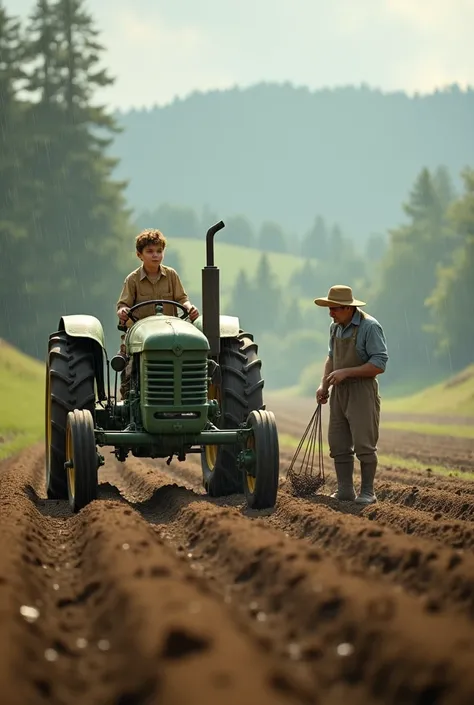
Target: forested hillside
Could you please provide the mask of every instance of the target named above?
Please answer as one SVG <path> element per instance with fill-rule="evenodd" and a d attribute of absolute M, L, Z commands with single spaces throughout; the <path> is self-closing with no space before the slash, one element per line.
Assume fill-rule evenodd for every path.
<path fill-rule="evenodd" d="M 429 95 L 410 97 L 403 93 L 386 94 L 366 87 L 350 87 L 315 91 L 284 85 L 261 84 L 251 88 L 199 93 L 169 105 L 148 110 L 135 110 L 116 116 L 124 130 L 116 139 L 111 152 L 121 160 L 115 174 L 130 181 L 127 193 L 131 206 L 139 212 L 166 202 L 191 206 L 200 212 L 204 205 L 224 215 L 245 214 L 257 227 L 265 220 L 277 221 L 289 234 L 298 236 L 308 228 L 317 214 L 330 222 L 337 222 L 350 237 L 360 240 L 398 224 L 403 215 L 400 205 L 410 184 L 424 165 L 431 170 L 444 163 L 460 187 L 458 175 L 463 168 L 474 162 L 474 142 L 472 135 L 474 108 L 474 91 L 462 92 L 455 87 Z"/>
<path fill-rule="evenodd" d="M 0 277 L 1 337 L 43 361 L 49 333 L 55 331 L 61 314 L 92 313 L 104 323 L 110 353 L 119 343 L 115 305 L 125 274 L 138 265 L 132 240 L 140 227 L 160 227 L 169 239 L 165 262 L 177 268 L 195 303 L 200 303 L 199 283 L 207 228 L 222 217 L 227 226 L 218 236 L 218 248 L 227 243 L 222 283 L 226 312 L 237 314 L 259 343 L 268 388 L 295 386 L 313 394 L 326 352 L 329 317 L 311 303 L 334 283 L 349 283 L 386 330 L 390 359 L 382 384 L 405 393 L 452 374 L 473 362 L 474 348 L 474 170 L 474 143 L 471 132 L 474 94 L 451 91 L 413 100 L 401 94 L 387 96 L 361 88 L 312 93 L 299 88 L 266 86 L 198 96 L 156 111 L 131 113 L 116 120 L 106 107 L 98 107 L 93 93 L 111 82 L 92 18 L 81 0 L 38 1 L 25 27 L 0 6 Z M 136 193 L 147 207 L 138 215 L 132 213 Z M 122 152 L 126 143 L 132 151 L 119 163 L 109 155 Z M 116 174 L 132 176 L 127 197 L 126 186 Z M 119 121 L 125 125 L 125 133 L 117 133 Z"/>
<path fill-rule="evenodd" d="M 93 98 L 96 89 L 113 81 L 101 64 L 102 50 L 92 18 L 85 10 L 82 2 L 62 0 L 52 3 L 37 0 L 27 25 L 23 26 L 0 5 L 0 230 L 2 336 L 29 353 L 43 359 L 46 353 L 48 333 L 57 330 L 59 317 L 64 313 L 89 312 L 103 318 L 107 329 L 112 327 L 110 314 L 121 279 L 118 268 L 122 244 L 131 233 L 122 185 L 111 178 L 115 162 L 106 155 L 106 149 L 116 130 L 116 124 L 107 110 L 97 106 Z"/>

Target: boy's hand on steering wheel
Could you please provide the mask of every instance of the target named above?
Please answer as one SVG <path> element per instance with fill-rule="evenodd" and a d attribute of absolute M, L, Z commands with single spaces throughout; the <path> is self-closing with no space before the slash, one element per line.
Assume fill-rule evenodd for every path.
<path fill-rule="evenodd" d="M 195 320 L 200 316 L 199 311 L 196 306 L 193 305 L 192 304 L 188 310 L 189 315 L 189 319 L 193 322 Z"/>
<path fill-rule="evenodd" d="M 118 316 L 121 322 L 126 322 L 128 318 L 128 313 L 130 309 L 127 307 L 122 307 L 118 312 Z"/>

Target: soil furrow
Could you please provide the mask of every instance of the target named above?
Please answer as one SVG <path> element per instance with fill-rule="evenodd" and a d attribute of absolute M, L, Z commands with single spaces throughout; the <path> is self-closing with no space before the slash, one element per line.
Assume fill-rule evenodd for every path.
<path fill-rule="evenodd" d="M 466 552 L 440 546 L 418 536 L 404 534 L 378 525 L 376 520 L 362 516 L 362 511 L 354 502 L 354 509 L 361 512 L 358 517 L 337 512 L 338 503 L 334 503 L 334 509 L 319 503 L 317 498 L 313 501 L 297 499 L 281 492 L 276 510 L 267 521 L 270 525 L 287 532 L 292 536 L 306 539 L 340 562 L 341 568 L 346 572 L 362 575 L 370 573 L 372 577 L 403 586 L 407 591 L 426 596 L 433 610 L 450 609 L 461 612 L 474 619 L 474 557 Z M 474 523 L 470 530 L 474 534 Z"/>
<path fill-rule="evenodd" d="M 178 704 L 188 700 L 190 684 L 207 702 L 224 701 L 237 704 L 257 698 L 257 702 L 287 704 L 304 702 L 305 695 L 283 663 L 267 655 L 260 645 L 237 627 L 226 606 L 209 593 L 188 564 L 160 540 L 155 530 L 124 502 L 98 501 L 72 517 L 66 503 L 42 499 L 39 478 L 44 460 L 36 454 L 24 455 L 28 463 L 17 460 L 2 464 L 0 474 L 0 526 L 8 542 L 0 557 L 0 607 L 2 614 L 0 683 L 3 703 L 35 705 L 47 701 L 53 705 L 66 705 L 80 701 L 93 705 L 128 705 Z"/>
<path fill-rule="evenodd" d="M 474 483 L 464 479 L 395 467 L 379 468 L 376 487 L 379 503 L 366 507 L 334 501 L 329 495 L 336 483 L 331 459 L 325 458 L 326 483 L 315 497 L 293 497 L 285 476 L 294 451 L 281 446 L 281 486 L 275 511 L 249 512 L 241 495 L 211 499 L 203 493 L 199 456 L 189 456 L 185 463 L 132 459 L 118 464 L 110 454 L 100 476 L 99 500 L 73 516 L 66 502 L 44 500 L 43 447 L 32 448 L 0 465 L 0 530 L 3 542 L 0 558 L 0 682 L 3 703 L 37 705 L 71 705 L 79 700 L 92 705 L 173 705 L 198 698 L 209 705 L 219 702 L 312 703 L 367 705 L 470 705 L 474 700 L 474 631 L 471 626 L 474 615 Z M 469 460 L 472 444 L 464 439 L 430 437 L 395 431 L 385 434 L 382 445 L 393 441 L 392 454 L 416 457 L 456 467 Z M 305 428 L 304 414 L 286 410 L 278 429 Z M 357 466 L 354 483 L 359 486 L 360 474 Z"/>
<path fill-rule="evenodd" d="M 418 470 L 399 468 L 395 468 L 391 466 L 380 466 L 376 478 L 377 483 L 385 480 L 406 486 L 408 484 L 415 484 L 419 486 L 440 490 L 445 490 L 460 495 L 474 495 L 474 482 L 470 479 L 465 479 L 461 474 L 448 476 L 445 478 L 429 469 L 423 470 Z"/>
<path fill-rule="evenodd" d="M 88 546 L 82 520 L 78 517 L 68 521 L 43 515 L 50 503 L 53 514 L 57 512 L 57 503 L 38 499 L 36 507 L 34 502 L 44 461 L 36 452 L 29 464 L 21 462 L 2 464 L 0 487 L 0 521 L 6 525 L 1 537 L 7 538 L 8 551 L 14 551 L 14 559 L 5 573 L 5 588 L 11 590 L 10 599 L 1 598 L 0 603 L 5 611 L 2 621 L 2 653 L 15 654 L 15 662 L 0 678 L 3 702 L 13 703 L 21 693 L 21 702 L 35 703 L 40 702 L 63 703 L 72 702 L 81 694 L 86 694 L 89 704 L 107 703 L 110 686 L 107 681 L 111 676 L 120 690 L 120 675 L 126 665 L 126 655 L 122 652 L 116 674 L 110 670 L 110 659 L 107 653 L 109 632 L 103 628 L 95 606 L 96 578 L 86 575 L 89 567 L 79 556 L 87 554 Z M 8 626 L 11 622 L 15 630 L 9 639 Z M 3 561 L 9 555 L 2 550 Z"/>
<path fill-rule="evenodd" d="M 387 502 L 378 502 L 377 504 L 366 508 L 361 512 L 361 516 L 365 516 L 377 525 L 389 527 L 403 531 L 404 533 L 433 540 L 454 549 L 462 549 L 466 551 L 474 548 L 474 524 L 468 521 L 444 519 L 440 513 L 434 515 L 420 509 L 411 509 L 407 507 L 396 505 L 391 505 Z"/>
<path fill-rule="evenodd" d="M 341 568 L 341 563 L 326 554 L 324 550 L 290 538 L 281 531 L 268 525 L 268 518 L 248 519 L 238 507 L 221 506 L 176 485 L 157 489 L 148 500 L 136 507 L 148 521 L 155 523 L 161 535 L 184 545 L 197 572 L 205 580 L 212 576 L 215 589 L 249 619 L 264 624 L 272 647 L 282 654 L 287 653 L 307 669 L 313 680 L 315 697 L 320 692 L 347 696 L 349 691 L 354 702 L 369 702 L 382 697 L 384 703 L 468 703 L 474 696 L 474 677 L 471 673 L 470 661 L 474 652 L 474 635 L 470 626 L 453 614 L 442 613 L 442 609 L 430 599 L 421 600 L 370 576 L 355 575 Z M 446 652 L 457 657 L 440 669 Z M 392 674 L 387 683 L 387 672 Z"/>
<path fill-rule="evenodd" d="M 381 482 L 377 488 L 377 496 L 380 500 L 428 512 L 432 512 L 437 519 L 454 519 L 468 521 L 474 521 L 474 503 L 467 498 L 454 492 L 431 489 L 414 485 L 406 487 L 395 485 L 389 482 Z"/>
<path fill-rule="evenodd" d="M 97 576 L 102 576 L 102 584 L 108 594 L 113 593 L 113 609 L 108 616 L 120 625 L 120 640 L 110 639 L 110 653 L 127 658 L 127 671 L 134 676 L 126 692 L 127 702 L 166 703 L 181 703 L 188 700 L 190 686 L 206 700 L 221 699 L 236 705 L 254 698 L 263 703 L 298 703 L 302 698 L 297 693 L 291 694 L 291 677 L 277 661 L 268 657 L 257 643 L 250 640 L 236 626 L 225 605 L 216 601 L 203 583 L 194 574 L 188 562 L 177 556 L 138 514 L 122 502 L 105 501 L 93 504 L 81 513 L 95 541 L 90 541 L 90 550 L 96 554 L 95 567 Z M 246 678 L 241 677 L 242 671 L 248 674 Z"/>
<path fill-rule="evenodd" d="M 316 544 L 331 556 L 338 559 L 345 570 L 355 574 L 364 574 L 369 570 L 372 577 L 395 583 L 416 594 L 425 596 L 434 610 L 449 609 L 474 617 L 474 557 L 464 551 L 463 546 L 445 547 L 419 536 L 381 525 L 373 518 L 385 507 L 396 516 L 403 515 L 403 507 L 392 508 L 385 503 L 363 508 L 354 503 L 340 503 L 326 496 L 317 495 L 311 499 L 296 499 L 283 490 L 280 494 L 276 510 L 266 521 L 269 525 Z M 150 474 L 146 463 L 134 461 L 128 467 L 127 475 L 122 475 L 121 489 L 127 497 L 137 496 L 137 488 L 141 489 L 143 499 L 149 499 L 155 489 L 168 483 L 158 467 Z M 467 522 L 451 522 L 452 540 L 459 544 L 464 534 L 469 541 L 474 541 L 474 525 Z M 412 521 L 416 522 L 416 516 L 431 518 L 431 533 L 447 531 L 445 525 L 424 512 L 411 511 Z M 242 505 L 242 496 L 213 500 L 213 504 Z M 464 533 L 455 534 L 460 525 L 464 525 Z M 427 533 L 429 523 L 425 520 Z"/>

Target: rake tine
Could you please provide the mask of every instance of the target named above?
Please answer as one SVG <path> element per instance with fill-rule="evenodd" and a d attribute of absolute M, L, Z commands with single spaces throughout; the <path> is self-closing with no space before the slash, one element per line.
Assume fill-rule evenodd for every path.
<path fill-rule="evenodd" d="M 290 464 L 290 467 L 287 474 L 291 472 L 294 464 L 300 452 L 305 440 L 308 433 L 315 417 L 316 411 L 315 411 L 312 416 L 310 421 L 300 441 L 296 451 L 294 455 Z"/>
<path fill-rule="evenodd" d="M 321 404 L 318 404 L 305 430 L 292 459 L 287 472 L 287 477 L 294 494 L 304 496 L 316 492 L 325 481 L 324 474 L 323 447 L 322 420 L 322 409 Z M 316 452 L 318 459 L 318 472 L 315 473 Z M 299 460 L 299 466 L 295 467 L 297 460 Z"/>

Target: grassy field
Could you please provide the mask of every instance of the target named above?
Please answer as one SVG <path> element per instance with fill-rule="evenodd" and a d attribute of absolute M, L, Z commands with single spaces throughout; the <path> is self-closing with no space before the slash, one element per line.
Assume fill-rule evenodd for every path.
<path fill-rule="evenodd" d="M 422 390 L 410 395 L 401 395 L 397 397 L 388 396 L 382 388 L 381 394 L 384 414 L 406 414 L 423 417 L 452 417 L 452 421 L 459 417 L 473 417 L 474 422 L 474 363 L 454 376 L 449 378 L 443 382 L 428 386 Z M 444 435 L 447 430 L 433 419 L 433 423 L 420 423 L 408 421 L 393 421 L 388 422 L 392 428 L 397 428 L 401 430 L 413 430 L 419 433 L 428 433 L 436 435 Z M 306 397 L 298 385 L 283 389 L 271 391 L 271 396 L 277 399 Z M 457 434 L 451 429 L 450 435 L 458 435 L 462 437 L 474 437 L 474 430 L 472 426 L 460 425 Z M 322 369 L 323 363 L 315 365 L 316 370 Z"/>
<path fill-rule="evenodd" d="M 404 431 L 408 431 L 419 434 L 442 436 L 448 435 L 452 437 L 461 438 L 474 439 L 474 422 L 471 424 L 445 424 L 404 421 L 382 421 L 382 428 Z"/>
<path fill-rule="evenodd" d="M 404 396 L 397 399 L 384 399 L 383 404 L 384 412 L 395 413 L 401 413 L 440 416 L 474 416 L 474 363 L 461 372 L 441 383 L 429 387 L 410 396 Z"/>
<path fill-rule="evenodd" d="M 222 298 L 224 305 L 241 269 L 245 270 L 249 277 L 254 277 L 262 253 L 258 250 L 225 243 L 219 243 L 219 234 L 215 241 L 215 264 L 220 270 L 220 281 Z M 205 264 L 206 253 L 205 240 L 179 238 L 171 241 L 165 250 L 170 253 L 176 252 L 180 256 L 183 266 L 179 273 L 187 290 L 195 292 L 201 290 L 201 271 Z M 272 270 L 278 277 L 279 283 L 283 285 L 287 285 L 294 271 L 301 268 L 305 261 L 302 257 L 293 254 L 275 253 L 267 253 L 269 263 Z M 131 253 L 129 258 L 131 270 L 140 264 L 135 255 Z"/>
<path fill-rule="evenodd" d="M 5 457 L 37 441 L 44 435 L 44 366 L 39 362 L 19 352 L 0 339 L 0 458 Z"/>

